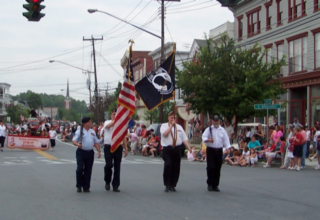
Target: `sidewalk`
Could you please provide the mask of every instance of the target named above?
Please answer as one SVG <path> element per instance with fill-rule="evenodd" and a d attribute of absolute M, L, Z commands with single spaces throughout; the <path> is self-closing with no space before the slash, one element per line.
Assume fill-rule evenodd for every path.
<path fill-rule="evenodd" d="M 311 161 L 310 160 L 306 158 L 305 161 L 306 168 L 307 167 L 312 168 L 312 169 L 316 167 L 318 165 L 318 161 L 317 158 L 316 158 Z M 197 147 L 195 148 L 198 149 L 200 148 L 200 144 L 190 144 L 190 139 L 189 142 L 190 147 L 193 146 Z M 262 162 L 258 162 L 257 167 L 261 167 L 265 164 Z M 278 162 L 275 164 L 273 164 L 273 166 L 280 167 L 280 164 Z"/>

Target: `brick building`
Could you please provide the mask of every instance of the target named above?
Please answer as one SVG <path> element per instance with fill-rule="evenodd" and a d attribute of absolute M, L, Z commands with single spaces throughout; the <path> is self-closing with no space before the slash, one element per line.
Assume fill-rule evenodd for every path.
<path fill-rule="evenodd" d="M 268 49 L 265 58 L 265 62 L 270 62 L 271 58 L 277 60 L 285 56 L 288 65 L 281 68 L 280 79 L 286 89 L 286 94 L 281 95 L 280 100 L 275 100 L 275 102 L 282 103 L 288 103 L 282 105 L 281 114 L 281 120 L 285 123 L 292 123 L 294 117 L 298 117 L 301 123 L 312 125 L 316 121 L 320 120 L 320 22 L 320 0 L 242 0 L 236 6 L 228 8 L 234 13 L 235 22 L 234 35 L 237 46 L 245 47 L 249 47 L 256 43 Z"/>

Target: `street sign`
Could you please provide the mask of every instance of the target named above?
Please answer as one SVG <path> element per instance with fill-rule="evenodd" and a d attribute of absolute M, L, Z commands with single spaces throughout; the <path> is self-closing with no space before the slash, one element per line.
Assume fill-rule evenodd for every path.
<path fill-rule="evenodd" d="M 264 104 L 271 104 L 272 102 L 272 100 L 270 99 L 265 99 L 264 102 Z"/>
<path fill-rule="evenodd" d="M 281 107 L 281 105 L 279 104 L 255 104 L 254 107 L 254 109 L 258 110 L 271 109 L 280 109 Z"/>

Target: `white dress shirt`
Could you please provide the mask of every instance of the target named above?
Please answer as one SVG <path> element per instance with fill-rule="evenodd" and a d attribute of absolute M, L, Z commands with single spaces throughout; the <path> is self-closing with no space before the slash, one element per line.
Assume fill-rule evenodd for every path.
<path fill-rule="evenodd" d="M 161 138 L 161 143 L 162 147 L 173 146 L 173 142 L 170 132 L 167 137 L 164 137 L 163 134 L 169 127 L 169 124 L 167 123 L 163 123 L 160 128 Z M 188 138 L 185 133 L 183 128 L 178 124 L 176 124 L 177 134 L 176 146 L 182 145 L 183 141 L 187 141 L 188 139 Z M 174 135 L 174 128 L 173 126 L 171 130 L 173 135 Z"/>
<path fill-rule="evenodd" d="M 113 131 L 113 127 L 107 128 L 106 127 L 111 121 L 112 120 L 108 120 L 104 122 L 104 125 L 100 132 L 100 135 L 104 134 L 104 145 L 111 145 L 112 135 Z"/>
<path fill-rule="evenodd" d="M 221 148 L 226 147 L 227 149 L 231 147 L 230 143 L 229 138 L 225 130 L 225 129 L 220 126 L 217 128 L 215 128 L 212 124 L 211 129 L 211 135 L 210 132 L 210 128 L 208 127 L 204 132 L 202 136 L 202 141 L 208 146 L 206 147 L 217 148 Z M 213 143 L 209 142 L 204 142 L 207 140 L 212 137 L 214 141 Z"/>

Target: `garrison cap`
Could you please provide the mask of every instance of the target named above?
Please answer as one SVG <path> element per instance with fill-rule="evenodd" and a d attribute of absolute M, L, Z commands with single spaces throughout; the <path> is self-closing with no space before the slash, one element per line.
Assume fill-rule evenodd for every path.
<path fill-rule="evenodd" d="M 82 124 L 84 124 L 90 121 L 91 120 L 90 117 L 86 117 L 82 118 L 82 122 L 81 120 Z"/>

